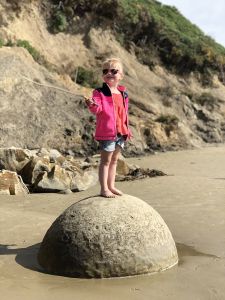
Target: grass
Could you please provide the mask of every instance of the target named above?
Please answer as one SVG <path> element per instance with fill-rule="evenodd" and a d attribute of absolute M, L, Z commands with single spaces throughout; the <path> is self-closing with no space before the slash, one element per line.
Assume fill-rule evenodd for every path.
<path fill-rule="evenodd" d="M 170 115 L 168 114 L 166 115 L 162 114 L 154 121 L 161 123 L 162 123 L 166 125 L 177 125 L 179 121 L 178 117 L 174 115 Z"/>
<path fill-rule="evenodd" d="M 54 33 L 62 32 L 67 30 L 68 26 L 68 24 L 66 16 L 63 12 L 59 11 L 56 11 L 52 16 L 52 21 L 50 26 L 50 30 Z"/>
<path fill-rule="evenodd" d="M 86 87 L 89 87 L 96 88 L 96 87 L 101 85 L 100 81 L 97 77 L 95 73 L 91 70 L 86 69 L 80 66 L 79 68 L 78 66 L 76 80 L 77 83 Z"/>
<path fill-rule="evenodd" d="M 54 68 L 35 47 L 32 46 L 29 41 L 25 40 L 19 40 L 15 41 L 9 40 L 5 41 L 1 39 L 0 40 L 0 48 L 4 46 L 9 47 L 21 47 L 26 49 L 37 63 L 38 63 L 45 66 L 46 68 L 50 70 L 54 70 Z"/>
<path fill-rule="evenodd" d="M 141 63 L 148 65 L 150 69 L 154 69 L 155 65 L 160 64 L 179 74 L 188 74 L 191 72 L 197 72 L 201 74 L 200 78 L 203 84 L 207 85 L 211 83 L 211 80 L 214 74 L 218 75 L 220 80 L 223 82 L 225 66 L 225 48 L 217 43 L 213 38 L 204 34 L 197 26 L 193 24 L 180 13 L 175 7 L 161 4 L 159 1 L 151 0 L 97 0 L 93 1 L 89 0 L 46 0 L 47 8 L 46 15 L 49 30 L 56 34 L 60 32 L 77 33 L 88 35 L 88 30 L 93 27 L 99 27 L 112 30 L 120 44 L 129 51 L 134 52 Z M 40 60 L 40 54 L 30 45 L 21 40 L 21 46 L 27 49 L 36 60 Z M 16 10 L 17 5 L 20 8 L 27 3 L 34 0 L 27 0 L 23 1 L 9 0 L 10 5 Z M 0 48 L 3 43 L 0 40 Z"/>
<path fill-rule="evenodd" d="M 0 48 L 4 46 L 4 40 L 0 38 Z"/>
<path fill-rule="evenodd" d="M 30 41 L 24 40 L 18 40 L 15 45 L 19 47 L 23 47 L 23 48 L 27 49 L 27 50 L 31 55 L 34 59 L 35 61 L 39 61 L 41 59 L 41 55 L 38 50 L 33 47 L 29 42 Z"/>
<path fill-rule="evenodd" d="M 201 73 L 210 73 L 209 77 L 214 73 L 220 73 L 221 67 L 225 69 L 225 48 L 218 44 L 210 37 L 206 35 L 195 25 L 188 20 L 174 7 L 164 5 L 157 1 L 153 0 L 95 0 L 97 1 L 84 0 L 80 1 L 76 0 L 65 0 L 61 1 L 57 0 L 52 0 L 53 6 L 51 24 L 57 24 L 57 31 L 71 31 L 73 26 L 72 16 L 80 16 L 80 24 L 75 24 L 81 28 L 85 22 L 92 26 L 99 26 L 109 28 L 113 31 L 120 43 L 128 50 L 132 47 L 136 54 L 139 61 L 153 68 L 155 64 L 161 63 L 171 70 L 182 74 L 197 71 Z M 59 2 L 63 3 L 63 7 L 59 5 Z M 57 23 L 58 15 L 60 17 Z"/>
<path fill-rule="evenodd" d="M 217 107 L 218 107 L 221 100 L 215 97 L 211 94 L 207 92 L 205 92 L 201 94 L 195 97 L 197 98 L 193 99 L 195 100 L 195 102 L 204 107 L 210 111 L 212 111 Z"/>

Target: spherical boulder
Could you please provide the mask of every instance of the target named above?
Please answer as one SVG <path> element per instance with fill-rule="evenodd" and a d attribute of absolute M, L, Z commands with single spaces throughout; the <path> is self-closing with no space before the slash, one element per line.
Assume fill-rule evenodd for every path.
<path fill-rule="evenodd" d="M 149 205 L 138 198 L 128 195 L 124 195 L 113 198 L 105 198 L 97 196 L 84 199 L 72 205 L 61 214 L 54 222 L 48 230 L 41 244 L 38 254 L 38 262 L 48 273 L 74 277 L 100 278 L 107 277 L 119 277 L 151 273 L 161 271 L 174 266 L 178 261 L 177 250 L 172 236 L 167 226 L 159 214 Z"/>

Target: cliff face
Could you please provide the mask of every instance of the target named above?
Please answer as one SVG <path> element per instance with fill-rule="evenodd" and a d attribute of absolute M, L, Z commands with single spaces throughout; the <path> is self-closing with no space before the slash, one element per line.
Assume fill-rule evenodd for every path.
<path fill-rule="evenodd" d="M 62 84 L 63 80 L 69 85 L 69 80 L 60 79 L 56 74 L 50 73 L 47 70 L 36 63 L 25 49 L 21 48 L 0 48 L 1 80 L 0 86 L 1 92 L 1 108 L 0 131 L 1 132 L 0 143 L 2 147 L 8 147 L 13 146 L 32 149 L 42 147 L 58 148 L 62 151 L 70 150 L 82 155 L 84 151 L 88 153 L 96 147 L 95 143 L 89 146 L 87 140 L 90 134 L 91 120 L 83 100 L 78 91 L 71 86 L 71 91 L 78 95 L 68 94 L 51 88 L 42 86 L 41 84 L 54 85 L 60 88 L 66 88 Z M 36 84 L 26 80 L 31 78 Z"/>
<path fill-rule="evenodd" d="M 1 114 L 0 123 L 0 147 L 18 146 L 25 148 L 52 147 L 64 152 L 72 152 L 78 155 L 83 155 L 97 152 L 97 143 L 93 141 L 94 120 L 83 103 L 82 96 L 91 94 L 91 89 L 85 88 L 73 82 L 70 77 L 81 66 L 100 74 L 101 61 L 108 56 L 119 56 L 124 63 L 125 75 L 123 83 L 128 89 L 130 100 L 130 124 L 134 137 L 128 144 L 126 155 L 138 154 L 155 150 L 168 150 L 199 146 L 204 143 L 219 142 L 224 142 L 224 129 L 225 88 L 215 75 L 210 86 L 202 86 L 194 74 L 184 77 L 176 76 L 161 66 L 157 66 L 152 70 L 138 62 L 134 53 L 126 51 L 116 40 L 110 31 L 97 28 L 87 28 L 84 33 L 71 34 L 65 33 L 52 34 L 47 30 L 46 17 L 43 12 L 44 8 L 38 1 L 30 2 L 23 6 L 18 15 L 12 12 L 10 6 L 3 1 L 0 5 L 1 39 L 7 41 L 27 40 L 39 52 L 46 62 L 42 65 L 35 62 L 27 50 L 20 47 L 10 47 L 3 46 L 0 50 L 0 110 Z M 63 92 L 43 85 L 51 85 L 70 90 L 74 95 Z M 23 76 L 40 84 L 39 85 L 26 80 Z"/>

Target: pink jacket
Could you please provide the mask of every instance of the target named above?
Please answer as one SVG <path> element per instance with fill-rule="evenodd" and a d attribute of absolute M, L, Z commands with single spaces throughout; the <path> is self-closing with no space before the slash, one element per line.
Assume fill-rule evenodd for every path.
<path fill-rule="evenodd" d="M 116 118 L 115 114 L 113 98 L 110 90 L 107 84 L 104 82 L 102 88 L 95 89 L 93 92 L 93 99 L 96 104 L 89 105 L 89 109 L 92 113 L 96 115 L 96 123 L 95 140 L 115 140 L 117 136 L 116 125 Z M 128 134 L 127 138 L 130 138 L 131 134 L 128 125 L 128 101 L 129 103 L 128 95 L 124 86 L 118 86 L 118 90 L 121 92 L 127 117 L 126 122 L 128 129 Z"/>

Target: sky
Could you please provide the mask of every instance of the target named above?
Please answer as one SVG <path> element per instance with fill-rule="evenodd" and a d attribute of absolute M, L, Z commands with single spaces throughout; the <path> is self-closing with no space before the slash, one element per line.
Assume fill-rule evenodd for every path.
<path fill-rule="evenodd" d="M 174 6 L 179 10 L 181 14 L 185 16 L 191 22 L 199 27 L 205 34 L 210 36 L 217 42 L 221 44 L 225 47 L 225 0 L 158 0 L 163 4 Z"/>

